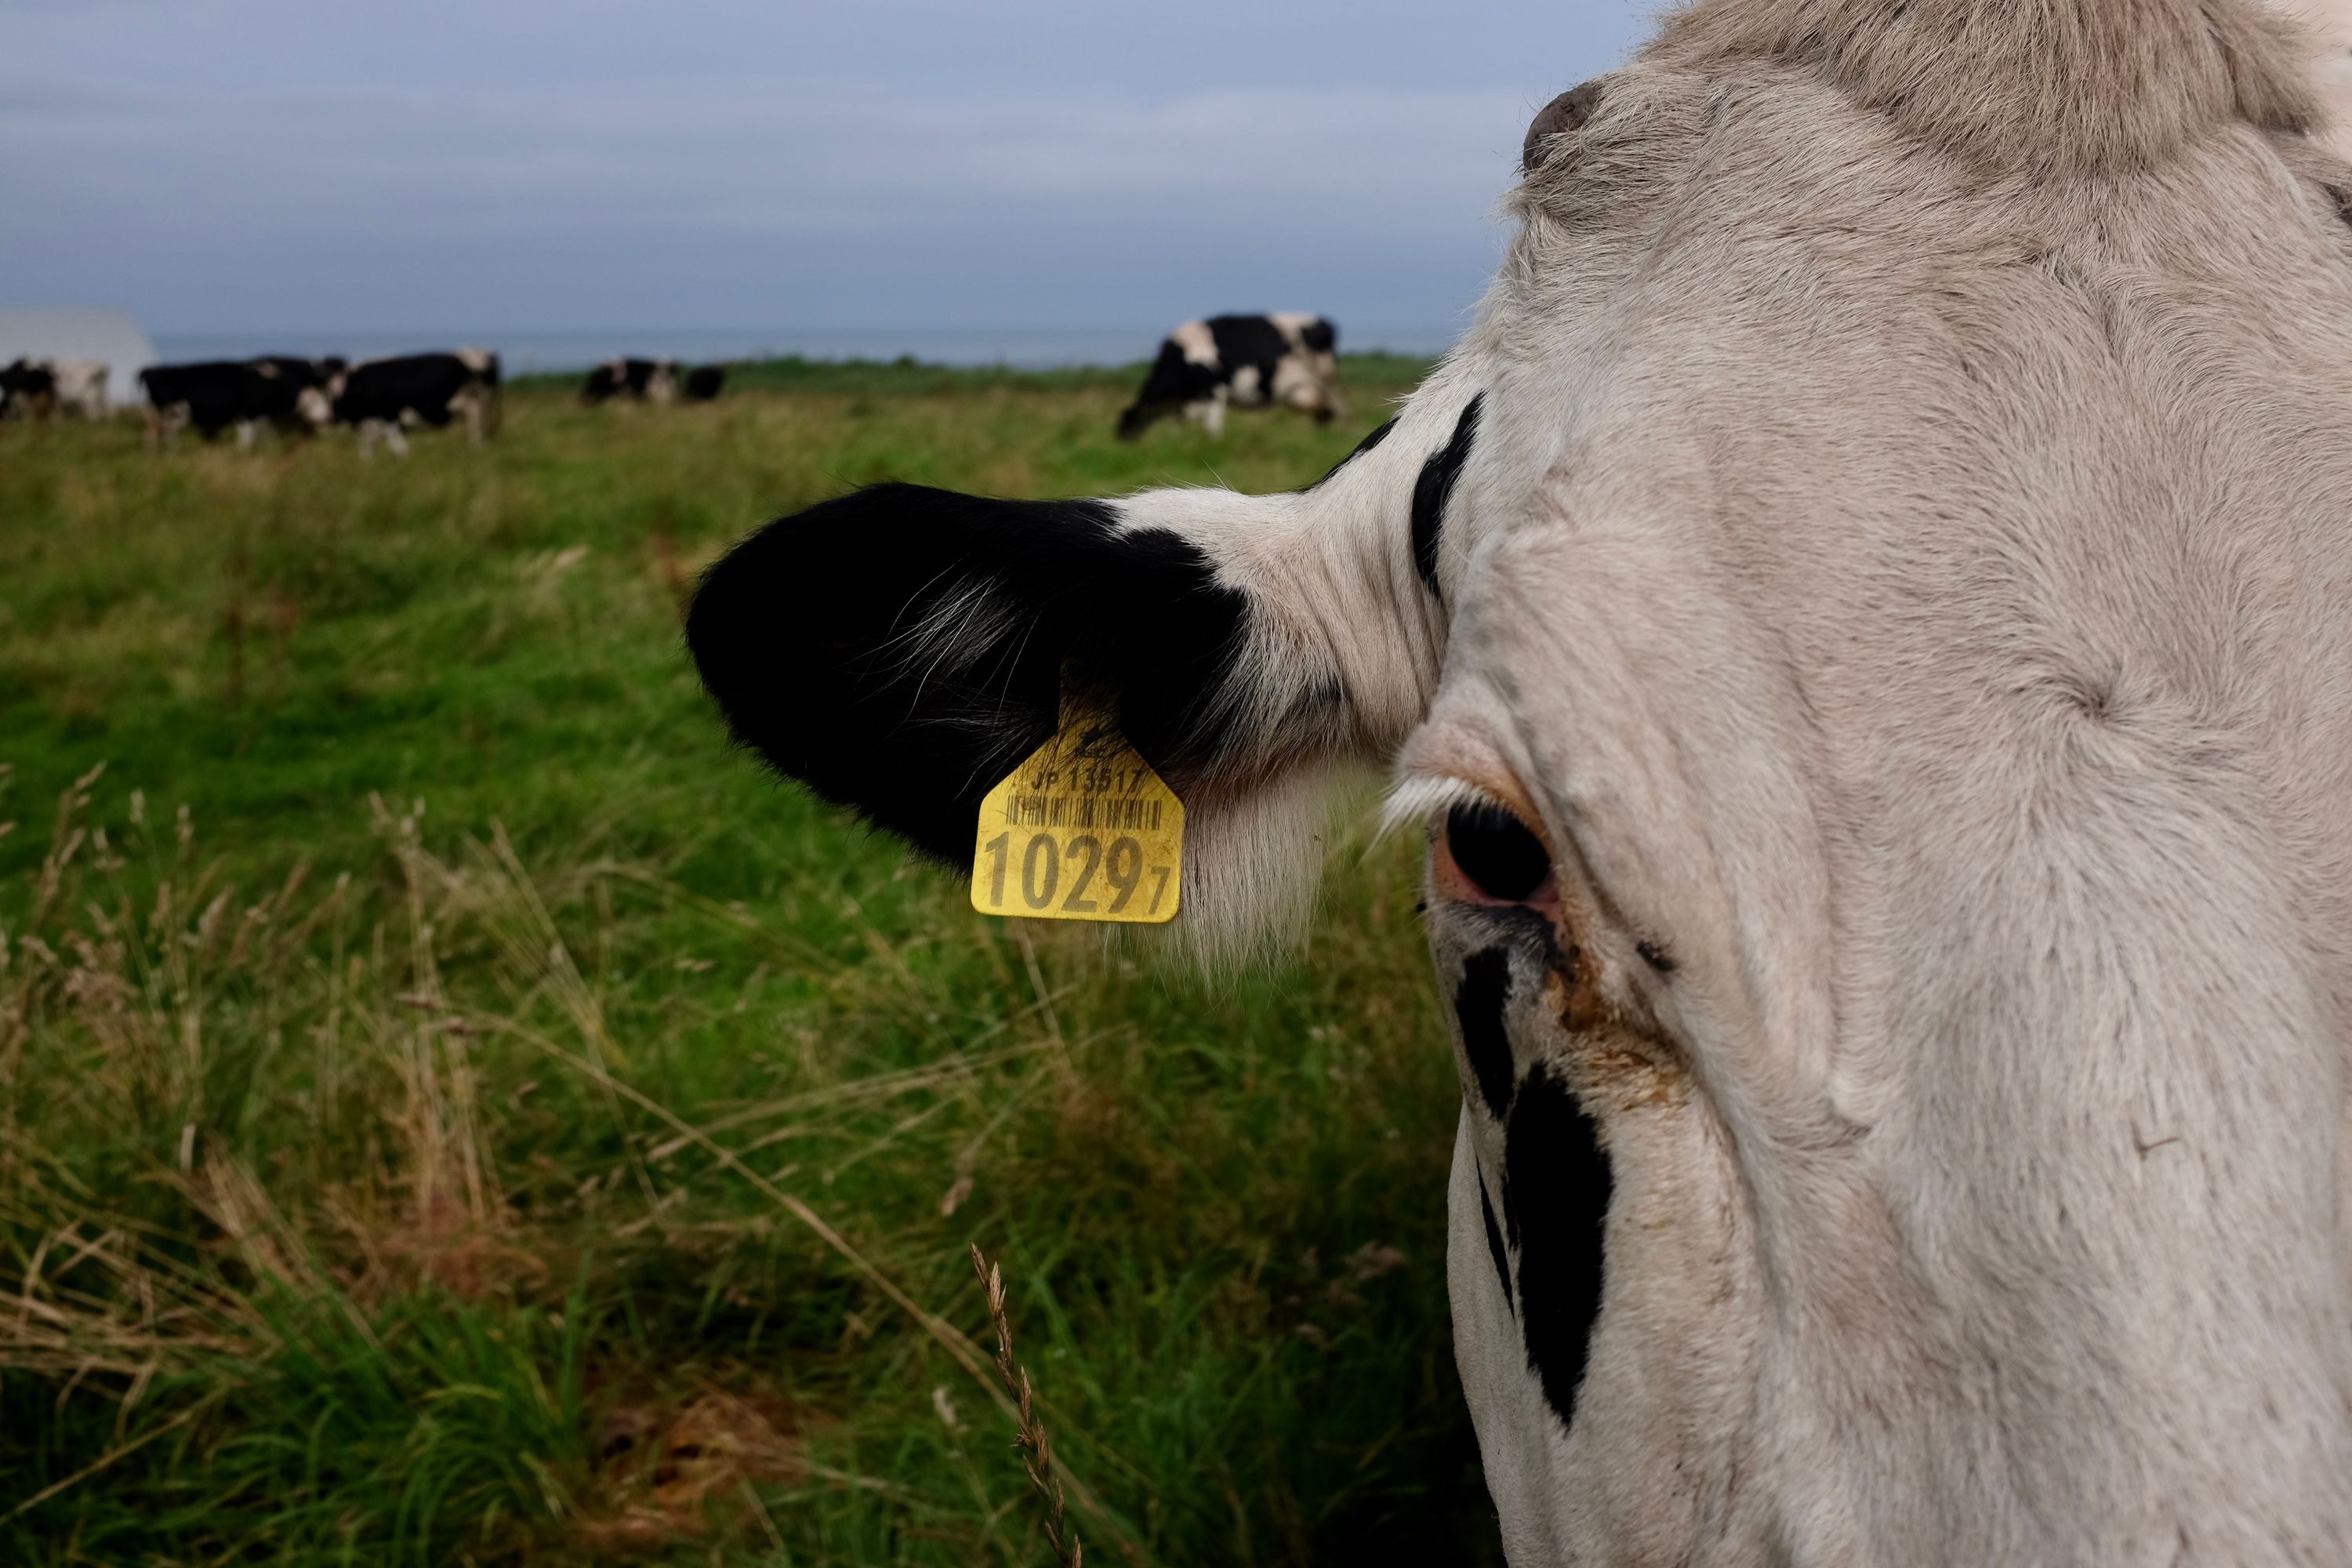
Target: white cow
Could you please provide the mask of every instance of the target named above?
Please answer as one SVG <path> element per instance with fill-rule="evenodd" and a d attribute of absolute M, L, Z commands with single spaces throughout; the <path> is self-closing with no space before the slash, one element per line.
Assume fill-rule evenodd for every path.
<path fill-rule="evenodd" d="M 1393 815 L 1430 833 L 1430 934 L 1465 1089 L 1450 1198 L 1454 1341 L 1508 1554 L 1516 1564 L 2265 1565 L 2352 1563 L 2352 170 L 2316 144 L 2305 41 L 2245 0 L 1700 0 L 1628 67 L 1555 102 L 1529 132 L 1510 249 L 1473 328 L 1377 444 L 1302 494 L 1157 490 L 1109 501 L 1019 503 L 877 486 L 771 524 L 713 568 L 691 608 L 689 647 L 737 736 L 780 769 L 944 859 L 968 860 L 978 795 L 1052 730 L 1063 676 L 1109 708 L 1187 804 L 1182 931 L 1219 952 L 1297 922 L 1313 883 L 1322 779 L 1362 760 L 1394 768 Z"/>

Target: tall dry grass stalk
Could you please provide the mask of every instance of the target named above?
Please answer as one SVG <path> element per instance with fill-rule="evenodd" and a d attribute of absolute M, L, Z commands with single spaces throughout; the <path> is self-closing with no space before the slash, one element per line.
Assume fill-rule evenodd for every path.
<path fill-rule="evenodd" d="M 1013 1358 L 1005 1289 L 1000 1269 L 989 1262 L 975 1243 L 969 1250 L 972 1266 L 982 1285 L 997 1342 L 994 1363 L 999 1380 L 1017 1410 L 1015 1444 L 1023 1452 L 1028 1479 L 1042 1503 L 1044 1530 L 1058 1561 L 1069 1568 L 1082 1568 L 1083 1546 L 1066 1519 L 1063 1485 L 1055 1473 L 1050 1435 L 1035 1412 L 1032 1387 L 1025 1368 L 1018 1366 Z"/>
<path fill-rule="evenodd" d="M 1073 1049 L 1031 952 L 1027 1001 L 999 1026 L 1026 1037 L 908 1068 L 840 1080 L 694 1123 L 625 1080 L 629 1058 L 598 980 L 575 961 L 562 916 L 595 903 L 592 885 L 638 881 L 673 901 L 685 897 L 643 870 L 598 861 L 546 871 L 528 866 L 501 830 L 446 858 L 425 845 L 421 806 L 369 803 L 388 875 L 313 887 L 307 865 L 254 892 L 204 858 L 187 812 L 157 816 L 133 794 L 128 820 L 101 824 L 92 811 L 96 770 L 60 799 L 47 855 L 0 894 L 0 1366 L 115 1402 L 117 1443 L 84 1471 L 16 1505 L 19 1511 L 100 1476 L 156 1436 L 130 1420 L 157 1380 L 198 1372 L 221 1399 L 300 1334 L 287 1303 L 324 1305 L 361 1333 L 382 1301 L 424 1281 L 469 1298 L 542 1286 L 547 1268 L 509 1201 L 484 1065 L 515 1061 L 514 1047 L 562 1062 L 625 1130 L 619 1157 L 655 1215 L 667 1207 L 656 1163 L 694 1147 L 814 1236 L 940 1346 L 1013 1420 L 1058 1561 L 1076 1568 L 1081 1549 L 1066 1513 L 1080 1511 L 1141 1563 L 1083 1480 L 1058 1466 L 1026 1373 L 1013 1363 L 1002 1278 L 982 1267 L 997 1340 L 994 1359 L 807 1203 L 713 1135 L 765 1120 L 851 1117 L 900 1098 L 969 1089 L 976 1073 L 1042 1056 L 1057 1066 L 1037 1087 L 1061 1083 Z M 920 1022 L 933 1001 L 903 963 L 856 984 L 856 1002 Z M 822 971 L 824 956 L 777 941 L 777 957 Z M 967 1147 L 961 1172 L 1024 1094 L 1012 1100 Z M 697 911 L 734 931 L 742 917 L 718 906 Z"/>
<path fill-rule="evenodd" d="M 490 891 L 421 847 L 416 816 L 373 804 L 395 876 L 388 899 L 343 874 L 314 889 L 306 862 L 278 884 L 248 894 L 201 859 L 187 811 L 152 825 L 138 792 L 111 834 L 91 816 L 96 768 L 63 793 L 41 864 L 0 893 L 0 1369 L 61 1380 L 67 1390 L 118 1395 L 124 1421 L 161 1374 L 257 1364 L 275 1352 L 281 1330 L 261 1296 L 362 1301 L 419 1277 L 467 1291 L 530 1264 L 518 1249 L 482 1105 L 471 1028 L 455 1016 L 441 977 L 441 948 L 452 925 L 481 921 Z M 257 1121 L 275 1117 L 278 1147 Z"/>

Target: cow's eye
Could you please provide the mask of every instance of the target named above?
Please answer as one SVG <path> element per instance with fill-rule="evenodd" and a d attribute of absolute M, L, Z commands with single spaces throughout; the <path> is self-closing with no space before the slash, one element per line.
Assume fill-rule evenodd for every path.
<path fill-rule="evenodd" d="M 1497 901 L 1515 902 L 1527 900 L 1539 889 L 1551 872 L 1551 862 L 1543 843 L 1512 814 L 1489 803 L 1459 804 L 1449 812 L 1446 822 L 1447 847 L 1455 866 L 1476 889 Z"/>

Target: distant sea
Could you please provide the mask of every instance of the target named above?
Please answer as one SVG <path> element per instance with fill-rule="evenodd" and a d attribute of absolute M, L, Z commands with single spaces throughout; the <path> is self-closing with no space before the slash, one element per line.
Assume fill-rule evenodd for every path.
<path fill-rule="evenodd" d="M 363 358 L 469 345 L 495 350 L 509 375 L 577 371 L 614 357 L 634 356 L 706 363 L 797 356 L 815 360 L 894 360 L 902 356 L 948 365 L 1001 365 L 1027 369 L 1127 364 L 1150 358 L 1170 322 L 1160 327 L 1068 329 L 618 329 L 608 331 L 296 331 L 153 332 L 158 355 L 166 362 L 248 357 L 267 353 Z M 1461 329 L 1443 325 L 1360 330 L 1340 321 L 1342 351 L 1433 355 L 1449 345 Z"/>

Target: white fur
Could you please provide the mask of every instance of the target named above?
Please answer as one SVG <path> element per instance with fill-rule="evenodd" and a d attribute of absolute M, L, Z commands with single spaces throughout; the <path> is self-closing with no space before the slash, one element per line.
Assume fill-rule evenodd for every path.
<path fill-rule="evenodd" d="M 1578 1076 L 1619 1172 L 1604 1306 L 1574 1427 L 1562 1429 L 1473 1328 L 1493 1287 L 1475 1213 L 1453 1205 L 1465 1371 L 1515 1562 L 2319 1563 L 2352 1558 L 2352 1325 L 2343 1194 L 2352 622 L 2333 585 L 2351 576 L 2352 328 L 2352 247 L 2305 162 L 2275 59 L 2211 45 L 2262 34 L 2238 7 L 2119 4 L 2040 13 L 1914 4 L 1920 29 L 2054 28 L 2032 58 L 1927 56 L 1935 88 L 1874 101 L 1903 62 L 1856 6 L 1722 4 L 1685 16 L 1530 178 L 1517 202 L 1526 226 L 1472 342 L 1493 345 L 1487 423 L 1465 485 L 1475 515 L 1444 556 L 1460 600 L 1442 689 L 1404 761 L 1406 780 L 1470 780 L 1524 796 L 1555 847 L 1567 924 L 1614 1023 L 1513 1041 Z M 2122 60 L 2153 37 L 2179 50 L 2152 84 L 2030 75 L 2068 58 Z M 1678 961 L 1666 981 L 1630 951 L 1662 936 Z"/>
<path fill-rule="evenodd" d="M 2314 47 L 2313 76 L 2327 116 L 2326 141 L 2338 157 L 2352 154 L 2352 0 L 2302 0 L 2293 8 L 2305 15 L 2311 25 Z"/>

